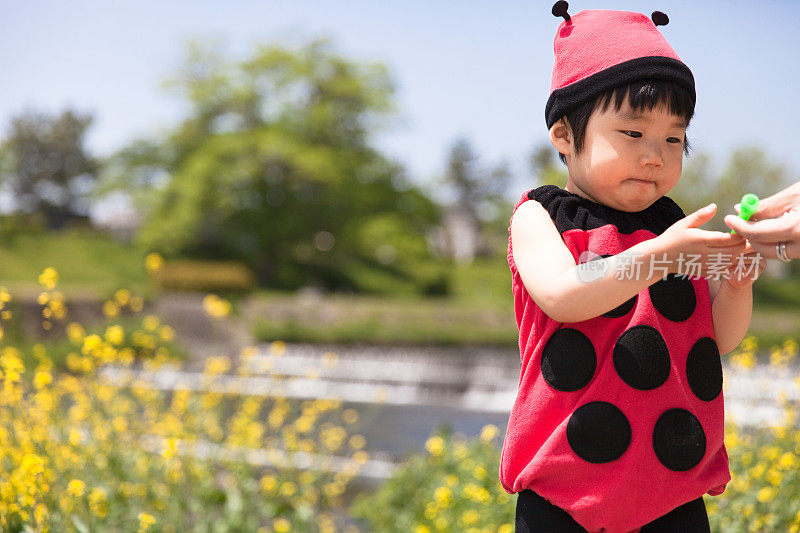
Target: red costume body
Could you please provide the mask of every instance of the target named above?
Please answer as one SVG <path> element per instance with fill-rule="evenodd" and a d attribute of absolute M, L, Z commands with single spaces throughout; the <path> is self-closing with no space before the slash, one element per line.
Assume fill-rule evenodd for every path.
<path fill-rule="evenodd" d="M 724 415 L 721 363 L 713 329 L 709 285 L 704 278 L 669 275 L 611 311 L 578 323 L 558 323 L 543 312 L 527 292 L 515 265 L 509 236 L 508 255 L 519 335 L 521 370 L 518 391 L 510 416 L 501 458 L 500 477 L 504 489 L 511 494 L 528 488 L 565 510 L 588 531 L 624 532 L 633 530 L 703 494 L 721 495 L 730 479 L 727 454 L 723 443 Z M 616 255 L 644 240 L 656 237 L 685 214 L 670 198 L 662 197 L 642 212 L 630 213 L 612 209 L 549 184 L 525 193 L 513 209 L 534 198 L 550 213 L 552 220 L 577 263 L 584 262 L 588 251 L 600 256 Z"/>

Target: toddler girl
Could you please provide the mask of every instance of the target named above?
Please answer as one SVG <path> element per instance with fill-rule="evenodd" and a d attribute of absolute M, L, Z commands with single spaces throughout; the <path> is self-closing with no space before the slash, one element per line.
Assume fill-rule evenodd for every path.
<path fill-rule="evenodd" d="M 516 531 L 588 531 L 593 532 L 710 531 L 702 495 L 720 495 L 731 478 L 723 440 L 724 419 L 720 354 L 731 352 L 747 334 L 752 306 L 751 286 L 765 266 L 742 236 L 699 229 L 716 213 L 714 203 L 687 216 L 666 194 L 678 183 L 687 146 L 686 130 L 693 115 L 696 97 L 693 76 L 655 26 L 667 24 L 666 15 L 588 9 L 570 17 L 564 1 L 555 4 L 552 13 L 565 19 L 557 29 L 551 92 L 545 111 L 550 140 L 569 169 L 565 189 L 549 184 L 526 192 L 516 204 L 509 229 L 508 262 L 511 270 L 521 359 L 519 386 L 502 450 L 500 479 L 507 493 L 518 493 Z"/>

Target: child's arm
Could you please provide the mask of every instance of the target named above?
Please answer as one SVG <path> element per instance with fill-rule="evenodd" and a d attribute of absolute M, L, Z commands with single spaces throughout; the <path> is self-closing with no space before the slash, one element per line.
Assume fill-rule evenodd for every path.
<path fill-rule="evenodd" d="M 718 281 L 709 281 L 712 292 L 712 309 L 713 323 L 717 345 L 721 355 L 729 353 L 735 349 L 741 342 L 746 334 L 750 325 L 752 309 L 752 284 L 764 270 L 767 262 L 761 258 L 757 271 L 753 274 L 746 276 L 729 271 L 729 278 Z M 744 256 L 746 260 L 752 261 L 754 256 Z"/>
<path fill-rule="evenodd" d="M 598 260 L 594 264 L 606 262 L 604 274 L 590 282 L 582 281 L 578 274 L 581 270 L 563 241 L 547 211 L 534 199 L 521 204 L 512 218 L 511 229 L 513 257 L 525 287 L 533 300 L 548 316 L 560 322 L 578 322 L 598 316 L 615 308 L 662 278 L 664 273 L 650 267 L 653 257 L 660 259 L 666 253 L 670 268 L 677 265 L 675 258 L 678 251 L 706 256 L 720 252 L 720 248 L 731 254 L 740 253 L 744 248 L 744 239 L 739 236 L 702 230 L 697 227 L 712 217 L 715 210 L 698 211 L 677 222 L 660 236 L 637 244 L 621 254 Z M 635 254 L 642 274 L 631 279 L 618 279 L 618 269 L 625 266 L 623 254 Z"/>

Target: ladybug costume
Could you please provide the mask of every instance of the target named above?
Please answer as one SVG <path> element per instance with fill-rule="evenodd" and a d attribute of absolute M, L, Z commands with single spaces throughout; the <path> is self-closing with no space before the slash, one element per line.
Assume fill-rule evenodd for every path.
<path fill-rule="evenodd" d="M 702 496 L 721 494 L 731 478 L 724 442 L 724 406 L 720 354 L 715 340 L 708 280 L 669 274 L 616 308 L 594 318 L 575 323 L 560 323 L 544 313 L 527 293 L 513 258 L 510 235 L 507 258 L 511 273 L 521 360 L 520 380 L 502 449 L 500 480 L 507 493 L 532 492 L 566 512 L 587 531 L 612 533 L 633 531 Z M 568 111 L 611 88 L 638 79 L 669 79 L 694 89 L 693 77 L 654 25 L 667 17 L 655 12 L 652 20 L 641 14 L 617 11 L 583 11 L 571 17 L 566 12 L 566 2 L 558 2 L 552 12 L 565 18 L 556 35 L 553 89 L 545 111 L 549 127 Z M 621 212 L 550 184 L 525 192 L 513 209 L 533 199 L 545 208 L 577 264 L 593 257 L 614 256 L 641 242 L 656 237 L 685 215 L 678 205 L 665 195 L 640 212 Z"/>

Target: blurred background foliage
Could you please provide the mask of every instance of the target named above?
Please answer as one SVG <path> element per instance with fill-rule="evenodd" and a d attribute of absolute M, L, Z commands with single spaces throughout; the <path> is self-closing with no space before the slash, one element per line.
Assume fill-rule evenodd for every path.
<path fill-rule="evenodd" d="M 523 190 L 514 190 L 509 161 L 484 162 L 467 136 L 456 137 L 443 158 L 445 170 L 422 187 L 409 180 L 405 166 L 376 147 L 376 137 L 397 119 L 396 82 L 385 64 L 356 62 L 340 54 L 329 38 L 322 37 L 293 46 L 276 42 L 258 45 L 239 58 L 231 58 L 217 41 L 188 40 L 182 65 L 162 84 L 186 105 L 184 119 L 155 136 L 135 140 L 107 157 L 97 158 L 83 146 L 94 117 L 68 109 L 55 116 L 28 109 L 13 118 L 0 145 L 0 186 L 13 193 L 16 210 L 0 218 L 0 277 L 13 284 L 48 266 L 57 267 L 71 283 L 92 286 L 107 295 L 123 285 L 144 294 L 153 290 L 141 259 L 155 251 L 166 260 L 154 289 L 169 289 L 292 292 L 308 286 L 329 293 L 441 297 L 507 309 L 511 298 L 506 260 L 509 221 L 515 201 L 529 188 L 549 183 L 565 186 L 567 174 L 550 144 L 531 147 Z M 682 179 L 670 195 L 688 213 L 712 201 L 717 203 L 720 211 L 707 228 L 725 230 L 722 219 L 746 191 L 765 197 L 792 182 L 787 170 L 756 145 L 735 148 L 718 172 L 706 153 L 695 154 L 685 160 Z M 113 195 L 123 195 L 134 206 L 125 234 L 103 232 L 89 217 L 89 206 Z M 756 284 L 757 302 L 776 305 L 800 304 L 800 289 L 795 288 L 800 267 L 791 263 L 786 277 Z M 446 193 L 453 202 L 437 201 L 437 193 Z"/>

